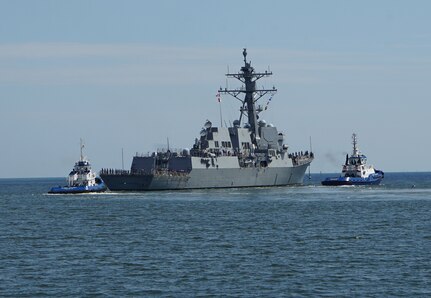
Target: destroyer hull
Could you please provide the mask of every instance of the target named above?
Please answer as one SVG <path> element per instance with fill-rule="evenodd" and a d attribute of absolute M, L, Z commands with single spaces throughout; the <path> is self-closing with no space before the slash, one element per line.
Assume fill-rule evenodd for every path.
<path fill-rule="evenodd" d="M 189 173 L 174 173 L 138 175 L 128 174 L 101 174 L 101 177 L 111 191 L 142 191 L 165 190 L 199 189 L 206 188 L 227 188 L 250 187 L 263 187 L 274 186 L 297 185 L 302 184 L 305 173 L 309 163 L 293 167 L 269 167 L 263 168 L 255 167 L 245 168 L 215 169 L 194 169 Z"/>

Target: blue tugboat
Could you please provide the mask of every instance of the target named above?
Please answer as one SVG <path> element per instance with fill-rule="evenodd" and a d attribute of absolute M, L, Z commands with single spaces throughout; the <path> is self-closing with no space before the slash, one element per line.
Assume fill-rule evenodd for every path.
<path fill-rule="evenodd" d="M 321 182 L 323 186 L 364 185 L 378 185 L 384 177 L 384 173 L 382 171 L 374 169 L 374 167 L 370 165 L 367 165 L 367 160 L 366 156 L 360 153 L 357 144 L 357 136 L 354 132 L 352 136 L 353 142 L 353 153 L 350 157 L 346 154 L 346 161 L 343 167 L 342 171 L 342 175 L 338 177 L 333 177 L 327 178 Z"/>
<path fill-rule="evenodd" d="M 108 189 L 105 184 L 99 177 L 98 178 L 93 170 L 92 172 L 91 166 L 89 162 L 83 155 L 82 150 L 84 146 L 81 139 L 81 151 L 80 160 L 76 162 L 74 167 L 67 178 L 68 185 L 64 186 L 53 187 L 48 193 L 53 194 L 68 194 L 87 193 L 102 192 Z"/>

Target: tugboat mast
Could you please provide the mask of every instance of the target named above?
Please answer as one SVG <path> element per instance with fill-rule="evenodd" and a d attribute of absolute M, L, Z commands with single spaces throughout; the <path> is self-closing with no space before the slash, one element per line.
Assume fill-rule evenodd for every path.
<path fill-rule="evenodd" d="M 357 146 L 357 137 L 356 133 L 353 133 L 352 138 L 353 142 L 352 140 L 353 148 L 353 155 L 351 156 L 358 156 L 359 154 L 359 150 Z"/>
<path fill-rule="evenodd" d="M 265 71 L 264 73 L 255 73 L 251 63 L 246 61 L 247 52 L 246 48 L 243 49 L 244 65 L 241 69 L 241 72 L 235 74 L 231 73 L 226 74 L 226 77 L 232 77 L 237 79 L 242 82 L 245 86 L 243 86 L 239 89 L 229 89 L 225 88 L 224 90 L 220 88 L 219 92 L 228 94 L 239 100 L 242 104 L 240 111 L 240 124 L 243 115 L 246 115 L 250 126 L 252 143 L 257 146 L 256 138 L 258 130 L 258 114 L 262 111 L 261 107 L 257 109 L 255 103 L 261 98 L 267 94 L 275 94 L 278 90 L 274 87 L 271 89 L 256 89 L 256 81 L 261 78 L 271 76 L 272 72 Z M 238 97 L 240 93 L 245 93 L 244 100 Z M 248 107 L 245 109 L 245 104 Z"/>
<path fill-rule="evenodd" d="M 80 161 L 83 161 L 84 160 L 83 151 L 84 146 L 82 138 L 80 138 Z"/>

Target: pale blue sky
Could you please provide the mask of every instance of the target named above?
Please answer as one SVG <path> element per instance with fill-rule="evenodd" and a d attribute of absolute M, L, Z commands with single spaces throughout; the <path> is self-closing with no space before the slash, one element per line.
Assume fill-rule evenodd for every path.
<path fill-rule="evenodd" d="M 105 167 L 121 167 L 121 148 L 124 148 L 125 166 L 129 167 L 133 153 L 152 151 L 165 145 L 168 136 L 171 147 L 182 148 L 191 146 L 206 119 L 219 123 L 219 111 L 215 96 L 218 88 L 226 84 L 224 75 L 228 69 L 238 71 L 242 62 L 242 48 L 247 46 L 250 60 L 257 70 L 272 69 L 274 76 L 258 83 L 279 89 L 263 118 L 285 132 L 292 151 L 308 150 L 311 135 L 316 158 L 312 165 L 312 172 L 338 172 L 347 152 L 351 152 L 351 133 L 358 132 L 360 149 L 367 155 L 370 163 L 385 171 L 431 171 L 431 165 L 427 157 L 431 142 L 429 129 L 431 86 L 431 1 L 105 1 L 38 1 L 0 1 L 0 177 L 57 177 L 66 175 L 79 155 L 79 138 L 85 139 L 86 151 L 96 170 Z M 221 101 L 225 121 L 237 119 L 237 102 L 225 96 Z"/>

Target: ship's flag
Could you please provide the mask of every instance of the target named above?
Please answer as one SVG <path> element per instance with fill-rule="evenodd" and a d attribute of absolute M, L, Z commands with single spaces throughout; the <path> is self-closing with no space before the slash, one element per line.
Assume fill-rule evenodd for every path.
<path fill-rule="evenodd" d="M 217 100 L 220 104 L 221 100 L 220 93 L 219 91 L 216 95 Z"/>

